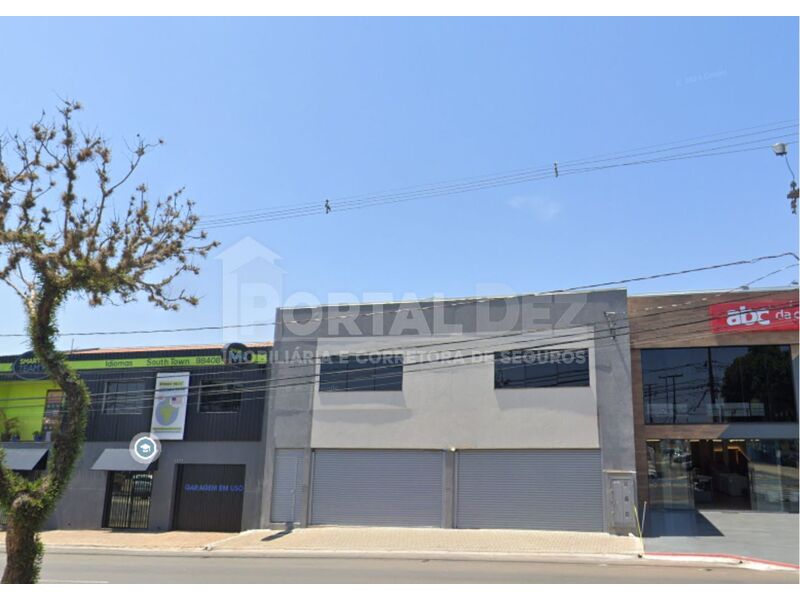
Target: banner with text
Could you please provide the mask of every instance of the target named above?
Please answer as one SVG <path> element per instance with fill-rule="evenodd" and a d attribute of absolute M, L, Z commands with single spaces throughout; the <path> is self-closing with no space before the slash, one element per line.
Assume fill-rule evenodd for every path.
<path fill-rule="evenodd" d="M 155 434 L 160 440 L 183 440 L 188 399 L 190 373 L 183 372 L 181 373 L 161 373 L 157 374 L 151 423 L 151 433 Z"/>

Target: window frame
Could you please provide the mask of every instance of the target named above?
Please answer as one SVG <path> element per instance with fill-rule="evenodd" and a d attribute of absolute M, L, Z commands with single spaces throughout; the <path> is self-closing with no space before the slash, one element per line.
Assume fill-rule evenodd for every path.
<path fill-rule="evenodd" d="M 590 349 L 589 347 L 581 348 L 555 348 L 551 349 L 531 348 L 518 348 L 494 353 L 494 390 L 520 389 L 538 389 L 591 388 L 592 383 Z M 569 363 L 585 365 L 585 384 L 583 378 L 577 381 L 570 381 L 566 378 L 564 383 L 560 383 L 561 374 L 560 370 L 561 362 L 535 363 L 525 363 L 524 358 L 528 353 L 543 354 L 565 353 L 572 352 L 576 354 L 583 354 L 585 358 L 582 363 Z M 504 364 L 502 361 L 515 357 L 508 354 L 520 353 L 521 364 L 504 363 L 512 368 L 522 368 L 524 373 L 522 383 L 518 385 L 510 384 L 501 384 L 501 376 Z M 546 365 L 551 367 L 555 370 L 554 375 L 528 374 L 538 368 Z M 536 380 L 546 377 L 553 377 L 553 383 L 536 384 Z"/>
<path fill-rule="evenodd" d="M 320 361 L 319 376 L 317 388 L 320 393 L 398 392 L 403 390 L 404 368 L 405 363 L 403 354 L 368 354 L 348 355 L 343 354 L 328 357 Z M 350 374 L 354 372 L 353 382 L 361 382 L 359 386 L 351 387 Z M 334 374 L 338 375 L 333 381 L 325 381 L 325 377 Z M 382 361 L 374 364 L 374 357 L 379 357 Z M 327 366 L 333 366 L 332 370 L 326 372 Z M 384 361 L 389 358 L 389 362 Z"/>
<path fill-rule="evenodd" d="M 202 379 L 199 383 L 197 395 L 197 414 L 209 415 L 218 414 L 240 414 L 244 397 L 243 382 L 228 380 Z M 224 385 L 224 392 L 219 394 L 221 396 L 230 393 L 233 387 L 239 396 L 236 402 L 236 410 L 203 410 L 204 402 L 204 388 L 211 385 L 218 386 L 217 389 L 222 390 Z M 230 400 L 222 400 L 217 398 L 209 402 L 230 402 Z M 208 396 L 205 401 L 208 402 Z"/>
<path fill-rule="evenodd" d="M 751 343 L 702 346 L 685 346 L 661 348 L 639 348 L 640 378 L 641 389 L 639 395 L 642 405 L 642 420 L 647 426 L 673 425 L 698 426 L 720 424 L 726 425 L 738 423 L 780 424 L 798 423 L 797 396 L 797 383 L 792 362 L 791 343 L 777 343 L 763 344 Z M 790 380 L 791 395 L 787 405 L 794 413 L 794 418 L 786 420 L 776 420 L 765 418 L 734 418 L 726 417 L 724 413 L 725 404 L 737 404 L 733 402 L 716 401 L 722 396 L 716 370 L 708 366 L 714 364 L 714 351 L 733 349 L 751 349 L 753 348 L 773 348 L 788 353 L 788 360 L 785 366 Z M 648 399 L 646 391 L 645 356 L 647 352 L 667 352 L 670 351 L 703 351 L 707 360 L 705 367 L 708 372 L 703 387 L 703 395 L 708 394 L 722 410 L 719 420 L 712 414 L 706 420 L 688 421 L 691 414 L 676 414 L 672 421 L 656 421 L 648 407 L 654 398 Z M 773 414 L 776 409 L 764 401 L 764 414 Z M 674 420 L 682 416 L 686 421 Z M 704 405 L 711 401 L 706 400 Z M 747 356 L 746 352 L 741 356 Z"/>
<path fill-rule="evenodd" d="M 140 392 L 144 396 L 148 391 L 149 380 L 146 378 L 131 378 L 129 379 L 112 379 L 104 381 L 101 408 L 101 413 L 105 415 L 113 415 L 118 416 L 122 415 L 133 416 L 138 416 L 143 414 L 144 410 L 144 397 L 139 404 L 133 404 L 134 408 L 122 411 L 114 410 L 112 411 L 108 410 L 108 401 L 111 395 L 126 396 L 131 397 L 134 393 L 127 390 L 123 392 L 109 392 L 109 386 L 117 384 L 126 384 L 141 383 L 143 387 Z"/>

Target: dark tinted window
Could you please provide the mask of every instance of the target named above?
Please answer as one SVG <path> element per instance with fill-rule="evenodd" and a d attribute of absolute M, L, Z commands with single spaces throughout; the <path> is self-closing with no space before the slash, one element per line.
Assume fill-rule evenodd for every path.
<path fill-rule="evenodd" d="M 547 350 L 526 349 L 495 353 L 495 388 L 564 387 L 585 387 L 590 385 L 588 349 Z"/>
<path fill-rule="evenodd" d="M 343 356 L 326 358 L 321 361 L 320 372 L 320 391 L 332 392 L 341 391 L 396 391 L 402 389 L 402 382 L 403 368 L 402 356 L 392 355 L 365 355 L 361 356 Z"/>
<path fill-rule="evenodd" d="M 125 380 L 121 381 L 110 381 L 106 383 L 105 390 L 105 394 L 102 400 L 103 412 L 107 414 L 141 414 L 142 408 L 149 402 L 152 406 L 152 395 L 147 395 L 147 382 L 143 380 Z"/>
<path fill-rule="evenodd" d="M 726 347 L 641 350 L 645 418 L 647 423 L 719 423 L 739 421 L 764 421 L 775 422 L 796 420 L 795 401 L 789 346 L 738 346 Z"/>
<path fill-rule="evenodd" d="M 242 390 L 239 384 L 209 380 L 204 380 L 201 384 L 198 411 L 202 413 L 234 413 L 240 410 L 242 398 Z"/>

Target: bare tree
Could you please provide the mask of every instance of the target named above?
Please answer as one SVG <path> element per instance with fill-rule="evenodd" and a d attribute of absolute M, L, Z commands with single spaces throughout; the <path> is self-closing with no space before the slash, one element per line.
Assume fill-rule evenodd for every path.
<path fill-rule="evenodd" d="M 193 201 L 184 199 L 182 190 L 151 202 L 145 184 L 138 185 L 129 197 L 116 204 L 123 186 L 130 182 L 145 155 L 162 141 L 150 145 L 138 136 L 120 173 L 112 173 L 112 150 L 101 134 L 83 132 L 73 121 L 81 105 L 68 99 L 59 105 L 56 120 L 49 120 L 44 112 L 25 135 L 7 133 L 0 136 L 0 278 L 21 298 L 27 318 L 27 331 L 32 350 L 52 380 L 63 390 L 62 421 L 53 436 L 45 473 L 33 482 L 25 479 L 3 465 L 3 454 L 0 448 L 0 505 L 7 515 L 6 553 L 7 560 L 2 583 L 29 583 L 37 581 L 43 552 L 38 533 L 66 487 L 83 446 L 90 397 L 87 386 L 67 364 L 65 355 L 56 348 L 58 311 L 71 296 L 85 299 L 90 306 L 132 302 L 142 295 L 160 309 L 177 310 L 181 304 L 196 305 L 198 299 L 182 290 L 173 293 L 172 288 L 181 274 L 200 272 L 191 259 L 205 256 L 218 242 L 208 241 L 205 232 L 197 231 L 199 217 L 193 211 Z M 85 181 L 78 176 L 90 173 Z"/>

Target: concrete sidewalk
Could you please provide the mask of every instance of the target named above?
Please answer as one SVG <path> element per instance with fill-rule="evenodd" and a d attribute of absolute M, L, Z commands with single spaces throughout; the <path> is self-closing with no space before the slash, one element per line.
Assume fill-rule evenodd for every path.
<path fill-rule="evenodd" d="M 100 548 L 138 550 L 201 551 L 208 545 L 231 537 L 231 533 L 170 531 L 166 532 L 125 532 L 106 530 L 54 530 L 42 532 L 41 537 L 46 548 L 57 547 Z M 0 545 L 5 549 L 5 532 L 0 532 Z"/>
<path fill-rule="evenodd" d="M 259 551 L 324 552 L 343 551 L 365 553 L 472 553 L 530 555 L 576 554 L 637 556 L 642 550 L 639 539 L 602 533 L 519 530 L 477 530 L 375 527 L 311 527 L 288 531 L 255 530 L 212 544 L 214 551 Z"/>
<path fill-rule="evenodd" d="M 47 548 L 103 548 L 124 550 L 205 551 L 235 553 L 302 554 L 369 554 L 440 555 L 455 554 L 544 556 L 549 555 L 592 555 L 635 557 L 643 550 L 637 538 L 598 533 L 518 530 L 475 530 L 367 527 L 313 527 L 290 530 L 250 530 L 239 534 L 204 532 L 117 532 L 106 530 L 64 530 L 43 532 L 42 539 Z"/>
<path fill-rule="evenodd" d="M 726 554 L 796 565 L 800 564 L 800 521 L 795 513 L 769 513 L 753 511 L 744 512 L 721 510 L 651 510 L 647 516 L 644 542 L 647 553 L 701 554 Z"/>

